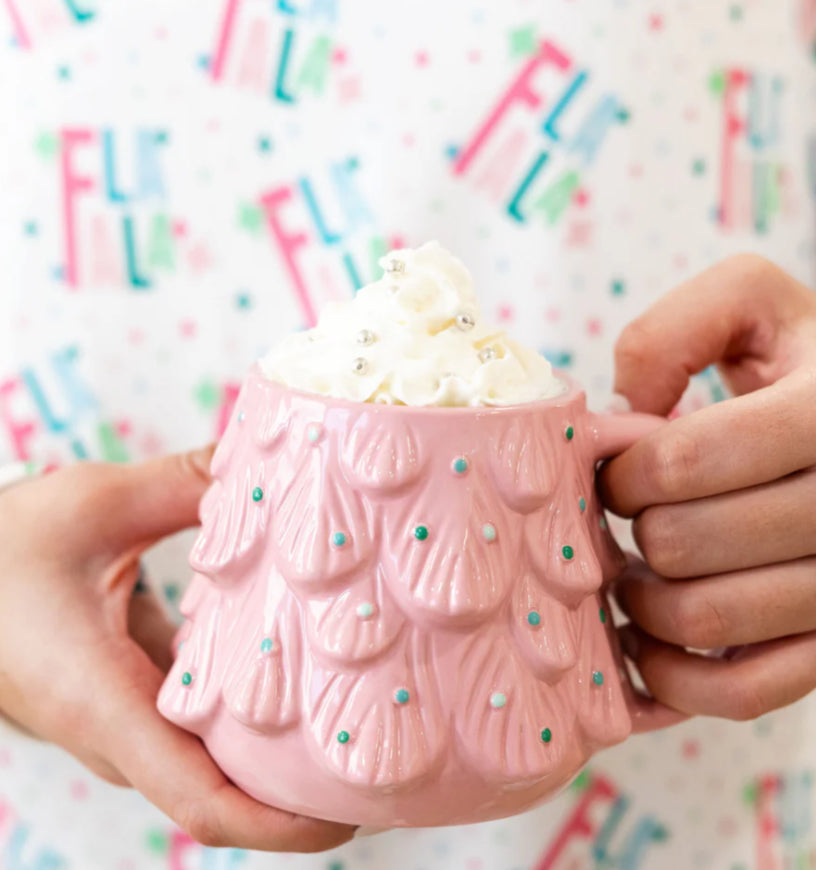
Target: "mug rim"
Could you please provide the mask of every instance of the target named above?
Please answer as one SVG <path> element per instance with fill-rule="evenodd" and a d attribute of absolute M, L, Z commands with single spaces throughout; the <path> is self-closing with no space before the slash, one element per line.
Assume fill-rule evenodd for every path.
<path fill-rule="evenodd" d="M 489 405 L 463 406 L 421 406 L 357 401 L 294 388 L 268 377 L 261 368 L 260 364 L 257 360 L 250 369 L 250 377 L 255 379 L 265 386 L 271 387 L 304 400 L 315 402 L 328 407 L 360 411 L 374 411 L 378 413 L 406 414 L 410 413 L 428 416 L 460 417 L 465 416 L 510 416 L 514 414 L 552 410 L 565 407 L 586 398 L 585 391 L 576 380 L 559 369 L 553 369 L 554 374 L 567 386 L 566 391 L 556 396 L 531 402 L 497 406 Z"/>

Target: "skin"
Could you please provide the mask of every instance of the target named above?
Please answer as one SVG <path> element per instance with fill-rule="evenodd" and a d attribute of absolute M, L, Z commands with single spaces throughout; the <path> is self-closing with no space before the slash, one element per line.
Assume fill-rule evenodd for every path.
<path fill-rule="evenodd" d="M 208 484 L 211 449 L 134 466 L 84 463 L 12 488 L 0 495 L 0 712 L 30 734 L 64 747 L 98 775 L 112 783 L 138 789 L 198 842 L 212 847 L 227 846 L 274 851 L 318 851 L 336 846 L 353 837 L 353 828 L 300 817 L 258 803 L 231 784 L 215 765 L 198 739 L 163 719 L 156 710 L 156 697 L 171 662 L 170 647 L 175 629 L 152 594 L 133 594 L 142 552 L 165 536 L 197 524 L 197 504 Z"/>
<path fill-rule="evenodd" d="M 624 330 L 616 347 L 616 391 L 628 398 L 634 410 L 666 415 L 679 400 L 692 375 L 715 363 L 735 397 L 668 423 L 605 466 L 599 479 L 603 499 L 616 514 L 634 518 L 633 533 L 645 560 L 633 558 L 613 592 L 631 624 L 621 632 L 624 646 L 654 698 L 682 712 L 748 720 L 794 701 L 816 688 L 816 427 L 816 294 L 759 256 L 732 257 L 665 296 Z"/>

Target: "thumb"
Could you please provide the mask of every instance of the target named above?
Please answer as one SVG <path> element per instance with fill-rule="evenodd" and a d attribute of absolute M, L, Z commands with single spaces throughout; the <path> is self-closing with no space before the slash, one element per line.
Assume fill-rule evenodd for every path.
<path fill-rule="evenodd" d="M 211 482 L 210 467 L 214 445 L 184 453 L 170 455 L 141 464 L 123 468 L 114 492 L 110 493 L 117 515 L 125 519 L 124 523 L 118 522 L 120 543 L 139 543 L 152 541 L 198 524 L 198 502 Z"/>
<path fill-rule="evenodd" d="M 797 283 L 767 260 L 753 255 L 740 255 L 726 260 L 670 292 L 624 329 L 615 347 L 615 392 L 625 396 L 631 403 L 633 410 L 665 415 L 677 404 L 688 386 L 690 378 L 712 364 L 727 361 L 730 366 L 744 356 L 762 362 L 773 357 L 780 325 L 797 313 L 802 301 Z"/>

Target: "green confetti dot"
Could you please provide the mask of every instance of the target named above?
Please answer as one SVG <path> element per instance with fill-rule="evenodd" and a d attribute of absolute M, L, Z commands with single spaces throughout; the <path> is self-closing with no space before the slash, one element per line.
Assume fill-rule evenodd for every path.
<path fill-rule="evenodd" d="M 574 437 L 575 432 L 574 431 L 574 427 L 570 425 L 566 428 L 565 433 L 565 437 L 567 441 L 572 441 Z"/>
<path fill-rule="evenodd" d="M 567 560 L 572 560 L 574 557 L 574 551 L 573 547 L 567 545 L 562 548 L 562 556 Z"/>
<path fill-rule="evenodd" d="M 723 94 L 725 89 L 725 74 L 723 70 L 718 70 L 709 77 L 708 86 L 712 94 L 717 95 Z"/>
<path fill-rule="evenodd" d="M 527 618 L 528 624 L 533 627 L 539 626 L 541 621 L 541 617 L 539 613 L 533 610 L 528 613 Z"/>
<path fill-rule="evenodd" d="M 336 547 L 343 547 L 347 541 L 347 537 L 345 533 L 341 532 L 335 532 L 332 536 L 332 544 Z"/>
<path fill-rule="evenodd" d="M 182 676 L 181 681 L 184 686 L 188 686 L 191 685 L 193 679 L 191 673 L 185 671 Z"/>
<path fill-rule="evenodd" d="M 410 699 L 410 692 L 406 689 L 402 688 L 397 690 L 394 697 L 397 703 L 402 704 L 406 704 Z"/>
<path fill-rule="evenodd" d="M 420 541 L 423 541 L 427 539 L 429 534 L 427 527 L 420 525 L 415 528 L 413 533 L 415 538 Z"/>
<path fill-rule="evenodd" d="M 238 221 L 239 228 L 255 234 L 261 233 L 263 227 L 263 220 L 264 216 L 261 208 L 253 203 L 243 203 L 239 204 Z"/>
<path fill-rule="evenodd" d="M 550 728 L 544 728 L 541 733 L 541 740 L 545 743 L 551 742 L 552 738 L 552 733 Z"/>
<path fill-rule="evenodd" d="M 735 4 L 730 7 L 729 14 L 730 20 L 737 22 L 742 20 L 744 16 L 744 11 L 743 7 L 737 4 Z"/>
<path fill-rule="evenodd" d="M 496 692 L 491 695 L 490 701 L 491 706 L 495 709 L 500 709 L 504 707 L 507 703 L 507 699 L 505 694 L 501 692 Z"/>
<path fill-rule="evenodd" d="M 614 279 L 611 284 L 611 292 L 613 296 L 622 296 L 625 294 L 626 290 L 625 282 L 619 279 Z"/>
<path fill-rule="evenodd" d="M 756 804 L 758 797 L 758 790 L 755 782 L 751 782 L 744 787 L 742 793 L 742 801 L 748 806 L 753 806 Z"/>
<path fill-rule="evenodd" d="M 350 739 L 350 735 L 348 731 L 342 730 L 337 735 L 337 741 L 342 744 L 347 744 Z"/>
<path fill-rule="evenodd" d="M 592 674 L 592 679 L 593 683 L 597 686 L 602 686 L 604 682 L 604 677 L 602 671 L 594 671 Z"/>
<path fill-rule="evenodd" d="M 262 653 L 267 653 L 271 652 L 273 647 L 273 641 L 269 638 L 264 638 L 261 643 L 260 648 Z"/>
<path fill-rule="evenodd" d="M 486 542 L 490 543 L 496 540 L 497 536 L 497 532 L 495 526 L 489 523 L 485 523 L 483 527 L 482 532 L 483 532 L 483 536 Z"/>
<path fill-rule="evenodd" d="M 34 148 L 37 155 L 44 159 L 53 159 L 61 150 L 61 139 L 58 135 L 51 132 L 43 132 L 37 138 L 34 144 Z"/>
<path fill-rule="evenodd" d="M 605 607 L 600 607 L 599 612 L 599 617 L 601 624 L 605 624 L 607 619 L 606 612 L 604 608 Z"/>
<path fill-rule="evenodd" d="M 216 408 L 220 404 L 221 396 L 221 391 L 215 382 L 209 380 L 200 383 L 195 389 L 193 395 L 196 402 L 203 410 L 210 410 Z"/>
<path fill-rule="evenodd" d="M 570 786 L 571 789 L 575 791 L 583 791 L 588 788 L 592 780 L 592 774 L 587 770 L 582 770 L 573 781 Z"/>
<path fill-rule="evenodd" d="M 705 174 L 707 167 L 706 161 L 702 158 L 698 158 L 693 161 L 692 166 L 692 171 L 695 176 L 701 176 Z"/>
<path fill-rule="evenodd" d="M 165 854 L 169 849 L 169 837 L 162 831 L 156 829 L 152 829 L 147 832 L 145 839 L 146 848 L 150 851 L 159 854 Z"/>
<path fill-rule="evenodd" d="M 264 494 L 262 487 L 255 487 L 252 492 L 252 498 L 256 503 L 262 501 Z"/>
<path fill-rule="evenodd" d="M 616 116 L 617 120 L 622 124 L 628 123 L 631 118 L 631 113 L 627 108 L 622 108 L 618 110 Z"/>
<path fill-rule="evenodd" d="M 512 30 L 509 35 L 510 49 L 510 56 L 515 57 L 534 55 L 539 49 L 536 26 L 534 24 Z"/>
<path fill-rule="evenodd" d="M 252 300 L 248 293 L 238 293 L 235 298 L 236 307 L 242 310 L 249 310 L 252 306 Z"/>

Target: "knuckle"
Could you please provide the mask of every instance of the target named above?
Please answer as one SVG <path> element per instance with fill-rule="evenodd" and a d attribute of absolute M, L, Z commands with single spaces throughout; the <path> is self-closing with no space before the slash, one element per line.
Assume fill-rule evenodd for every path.
<path fill-rule="evenodd" d="M 701 453 L 697 440 L 682 432 L 673 432 L 654 440 L 646 450 L 644 458 L 644 472 L 647 482 L 661 502 L 670 502 L 680 499 L 692 487 L 700 475 Z"/>
<path fill-rule="evenodd" d="M 677 533 L 676 525 L 672 519 L 671 511 L 664 507 L 659 506 L 647 508 L 634 522 L 633 530 L 636 541 L 650 567 L 658 573 L 666 577 L 683 576 L 682 566 L 687 555 L 684 537 Z"/>
<path fill-rule="evenodd" d="M 199 801 L 188 801 L 178 807 L 175 814 L 175 818 L 180 827 L 194 840 L 205 847 L 217 848 L 229 845 L 225 840 L 221 827 L 215 819 L 206 803 Z"/>
<path fill-rule="evenodd" d="M 736 721 L 747 721 L 755 719 L 766 713 L 770 709 L 757 686 L 747 679 L 739 679 L 735 673 L 721 688 L 721 699 L 725 716 Z"/>
<path fill-rule="evenodd" d="M 723 645 L 727 636 L 728 627 L 720 609 L 708 596 L 690 589 L 683 595 L 678 597 L 673 616 L 673 622 L 679 644 L 691 648 L 705 650 Z"/>

